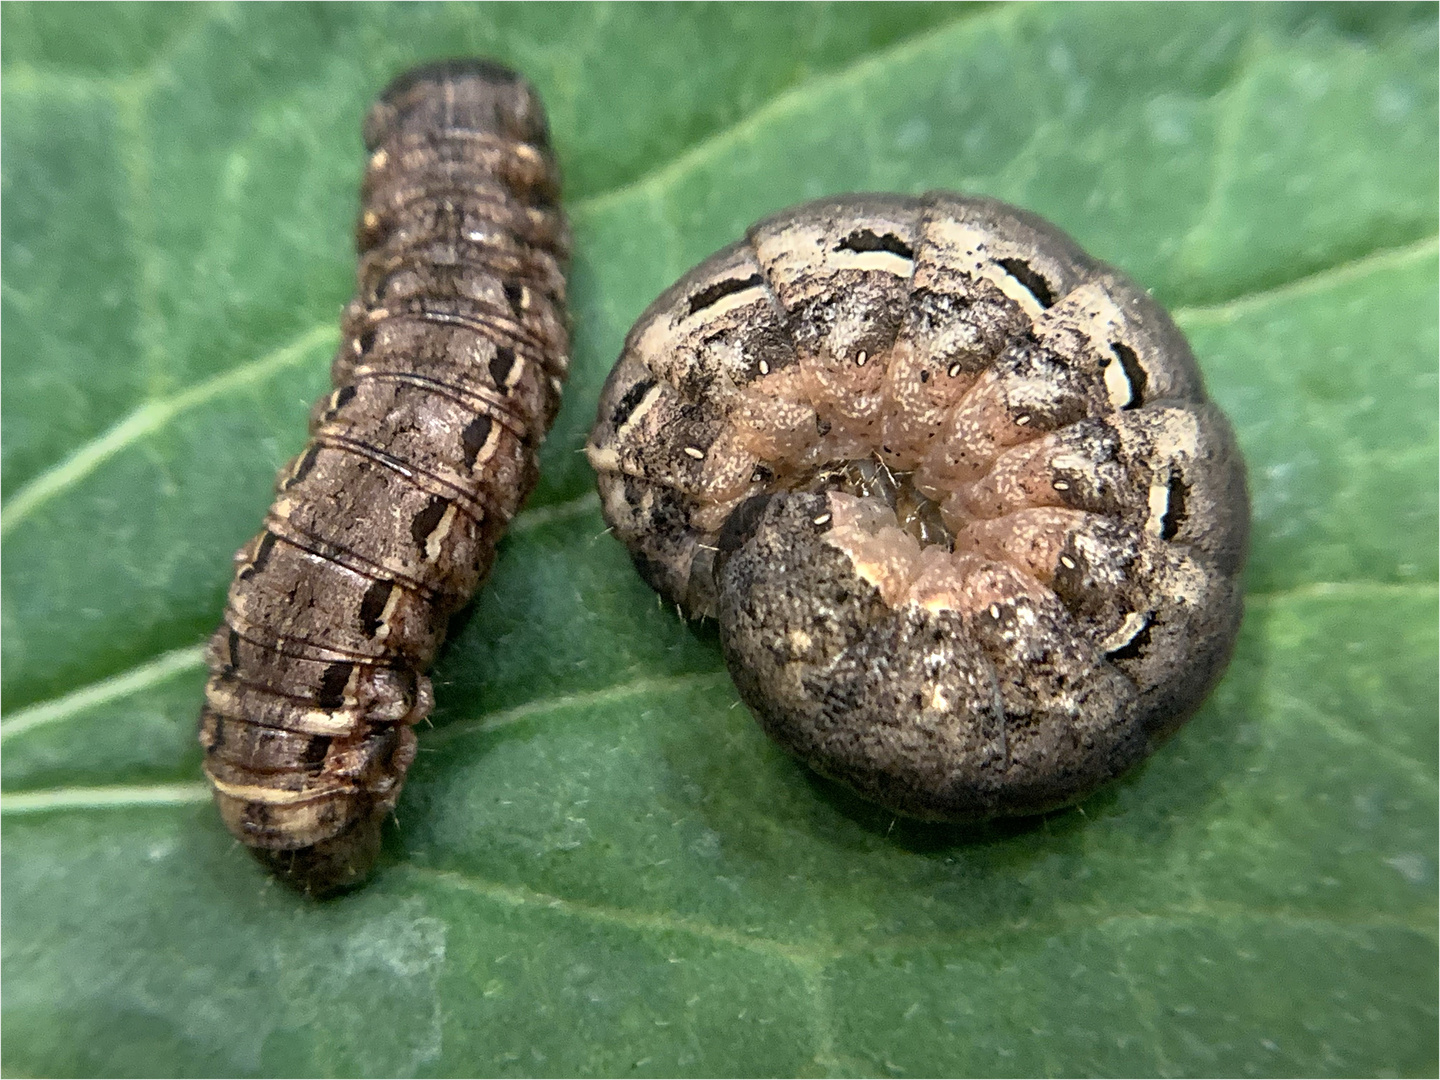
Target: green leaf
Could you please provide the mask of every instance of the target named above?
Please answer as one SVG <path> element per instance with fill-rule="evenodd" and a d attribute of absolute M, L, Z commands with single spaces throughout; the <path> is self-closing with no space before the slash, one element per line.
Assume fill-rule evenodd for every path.
<path fill-rule="evenodd" d="M 32 6 L 8 3 L 3 22 L 3 581 L 4 1069 L 15 1075 L 1433 1074 L 1437 1068 L 1437 19 L 1434 5 L 1286 6 Z M 631 322 L 660 289 L 762 214 L 827 191 L 938 188 L 983 192 L 1035 209 L 1153 289 L 1176 312 L 1249 457 L 1255 514 L 1247 618 L 1232 670 L 1199 716 L 1144 767 L 1070 812 L 968 831 L 896 821 L 809 774 L 770 745 L 737 702 L 711 631 L 684 625 L 641 584 L 601 521 L 581 447 L 599 387 Z M 352 284 L 360 116 L 380 85 L 413 61 L 475 51 L 527 71 L 546 95 L 575 227 L 575 370 L 536 493 L 505 544 L 488 588 L 435 671 L 439 704 L 372 885 L 330 904 L 310 904 L 278 887 L 227 837 L 200 783 L 194 725 L 204 677 L 199 644 L 219 619 L 233 551 L 257 528 L 276 468 L 299 447 Z"/>

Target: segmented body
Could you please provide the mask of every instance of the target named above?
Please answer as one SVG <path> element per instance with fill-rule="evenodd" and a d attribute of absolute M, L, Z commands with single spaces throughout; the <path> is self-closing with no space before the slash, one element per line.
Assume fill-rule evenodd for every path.
<path fill-rule="evenodd" d="M 1031 813 L 1074 801 L 1140 759 L 1196 708 L 1226 663 L 1238 628 L 1248 515 L 1243 466 L 1227 421 L 1208 401 L 1190 349 L 1162 308 L 1121 274 L 1093 260 L 1051 224 L 996 201 L 937 192 L 925 196 L 859 195 L 820 200 L 773 216 L 687 274 L 640 317 L 605 388 L 589 446 L 607 519 L 648 581 L 690 615 L 718 617 L 725 657 L 743 698 L 772 737 L 821 772 L 904 814 L 952 821 Z"/>
<path fill-rule="evenodd" d="M 200 728 L 207 774 L 225 823 L 258 856 L 303 891 L 322 894 L 363 879 L 377 853 L 382 821 L 394 805 L 417 748 L 413 727 L 432 707 L 429 668 L 452 613 L 469 599 L 491 567 L 496 544 L 537 478 L 536 452 L 556 411 L 568 361 L 564 271 L 570 246 L 543 112 L 535 92 L 514 73 L 487 61 L 453 61 L 419 68 L 395 80 L 372 109 L 364 126 L 368 157 L 358 232 L 359 293 L 345 311 L 331 394 L 315 404 L 307 448 L 282 471 L 264 529 L 239 554 L 223 623 L 209 643 L 210 670 Z"/>

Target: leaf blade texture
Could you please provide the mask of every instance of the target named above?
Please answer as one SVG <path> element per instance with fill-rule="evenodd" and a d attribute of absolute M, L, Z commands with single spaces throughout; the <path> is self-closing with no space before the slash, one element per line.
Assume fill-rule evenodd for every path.
<path fill-rule="evenodd" d="M 1425 1074 L 1436 1067 L 1436 20 L 1434 6 L 697 7 L 128 7 L 100 12 L 10 4 L 2 11 L 4 196 L 3 579 L 4 1067 L 17 1074 L 495 1075 Z M 1031 207 L 1146 285 L 1177 315 L 1249 458 L 1255 517 L 1245 623 L 1233 667 L 1201 714 L 1141 770 L 1068 812 L 1021 825 L 959 831 L 892 821 L 785 760 L 737 705 L 712 635 L 660 610 L 602 524 L 581 447 L 599 387 L 631 322 L 660 289 L 764 213 L 831 191 L 970 190 Z M 374 91 L 410 62 L 460 52 L 491 54 L 525 71 L 546 95 L 575 227 L 575 369 L 535 494 L 436 672 L 439 703 L 372 887 L 319 907 L 275 889 L 228 840 L 198 780 L 199 643 L 218 617 L 234 549 L 257 527 L 276 468 L 301 445 L 352 280 L 360 117 Z"/>

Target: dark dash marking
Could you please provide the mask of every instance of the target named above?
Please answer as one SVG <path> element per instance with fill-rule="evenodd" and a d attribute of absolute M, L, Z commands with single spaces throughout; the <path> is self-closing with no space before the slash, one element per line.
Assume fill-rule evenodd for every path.
<path fill-rule="evenodd" d="M 341 388 L 332 396 L 331 403 L 327 408 L 323 418 L 327 420 L 331 419 L 353 399 L 356 393 L 356 387 L 352 384 Z"/>
<path fill-rule="evenodd" d="M 344 692 L 353 670 L 353 665 L 349 663 L 338 663 L 328 666 L 322 677 L 320 689 L 316 700 L 322 709 L 339 709 L 344 703 Z"/>
<path fill-rule="evenodd" d="M 898 237 L 889 233 L 878 234 L 867 228 L 860 228 L 851 233 L 837 244 L 835 251 L 846 250 L 861 253 L 865 252 L 882 251 L 894 254 L 908 260 L 914 260 L 913 248 Z"/>
<path fill-rule="evenodd" d="M 240 664 L 238 653 L 240 637 L 237 631 L 231 629 L 227 638 L 227 674 L 232 673 Z"/>
<path fill-rule="evenodd" d="M 642 379 L 631 386 L 623 396 L 612 413 L 611 421 L 613 426 L 618 428 L 626 421 L 645 396 L 656 384 L 656 379 Z"/>
<path fill-rule="evenodd" d="M 504 294 L 514 314 L 518 317 L 522 315 L 524 310 L 522 306 L 524 291 L 522 286 L 516 283 L 507 281 L 503 283 Z"/>
<path fill-rule="evenodd" d="M 267 530 L 253 560 L 239 573 L 239 580 L 248 580 L 263 569 L 277 541 L 277 537 Z"/>
<path fill-rule="evenodd" d="M 1054 294 L 1048 282 L 1025 261 L 1017 258 L 999 259 L 999 265 L 1031 292 L 1043 308 L 1048 308 L 1054 304 Z"/>
<path fill-rule="evenodd" d="M 1146 625 L 1128 642 L 1119 648 L 1107 654 L 1110 660 L 1132 660 L 1139 659 L 1144 651 L 1150 644 L 1152 623 L 1147 619 Z"/>
<path fill-rule="evenodd" d="M 487 443 L 493 424 L 491 417 L 487 415 L 480 415 L 470 422 L 463 431 L 462 438 L 465 466 L 470 469 L 474 468 L 478 455 Z"/>
<path fill-rule="evenodd" d="M 771 494 L 760 494 L 747 499 L 732 511 L 723 524 L 716 541 L 719 554 L 728 555 L 742 547 L 754 534 L 766 509 L 772 498 Z"/>
<path fill-rule="evenodd" d="M 440 496 L 433 496 L 428 504 L 412 519 L 410 532 L 413 540 L 423 552 L 428 539 L 437 527 L 450 504 L 450 500 Z"/>
<path fill-rule="evenodd" d="M 299 460 L 284 483 L 284 489 L 287 490 L 302 481 L 312 470 L 321 448 L 319 444 L 312 444 Z"/>
<path fill-rule="evenodd" d="M 725 297 L 763 284 L 763 278 L 758 272 L 743 279 L 735 278 L 722 281 L 709 286 L 690 298 L 688 314 L 692 316 L 716 303 Z"/>
<path fill-rule="evenodd" d="M 375 582 L 367 589 L 359 609 L 359 617 L 362 628 L 367 637 L 373 638 L 381 627 L 383 613 L 394 586 L 394 582 L 390 580 L 381 580 Z"/>
<path fill-rule="evenodd" d="M 488 367 L 489 373 L 497 389 L 502 393 L 508 393 L 509 387 L 506 381 L 514 366 L 515 356 L 513 348 L 502 346 L 496 348 L 496 353 L 489 363 Z"/>
<path fill-rule="evenodd" d="M 318 735 L 311 737 L 302 754 L 302 761 L 308 771 L 314 772 L 319 771 L 323 764 L 332 740 L 331 736 Z"/>
<path fill-rule="evenodd" d="M 1184 523 L 1186 516 L 1186 486 L 1177 470 L 1169 479 L 1167 506 L 1161 522 L 1161 539 L 1168 541 L 1175 537 Z"/>
<path fill-rule="evenodd" d="M 1123 408 L 1129 410 L 1143 405 L 1149 377 L 1139 362 L 1137 354 L 1122 342 L 1112 341 L 1111 346 L 1118 357 L 1131 387 L 1131 399 Z"/>

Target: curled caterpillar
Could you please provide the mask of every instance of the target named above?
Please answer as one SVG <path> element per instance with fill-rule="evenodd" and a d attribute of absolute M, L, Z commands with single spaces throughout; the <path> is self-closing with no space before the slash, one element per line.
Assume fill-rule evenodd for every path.
<path fill-rule="evenodd" d="M 264 529 L 238 553 L 223 623 L 208 644 L 210 674 L 200 724 L 205 769 L 226 827 L 281 877 L 305 893 L 323 895 L 362 881 L 377 856 L 383 820 L 393 807 L 417 748 L 413 726 L 430 712 L 433 698 L 427 671 L 445 634 L 448 618 L 472 596 L 491 566 L 498 540 L 537 479 L 537 450 L 555 414 L 568 364 L 565 269 L 570 244 L 544 113 L 535 91 L 515 73 L 485 60 L 457 60 L 423 66 L 396 78 L 372 107 L 363 130 L 369 157 L 357 230 L 359 292 L 344 312 L 341 343 L 332 368 L 334 391 L 315 404 L 308 446 L 281 473 Z"/>
<path fill-rule="evenodd" d="M 1238 629 L 1249 515 L 1243 463 L 1227 420 L 1209 401 L 1184 336 L 1149 295 L 1037 216 L 989 199 L 934 192 L 921 197 L 849 194 L 779 212 L 686 274 L 640 316 L 603 391 L 588 448 L 607 519 L 648 583 L 692 617 L 717 617 L 725 660 L 743 698 L 770 736 L 820 773 L 897 812 L 922 819 L 961 821 L 1037 813 L 1074 802 L 1143 758 L 1197 708 L 1227 663 Z"/>

